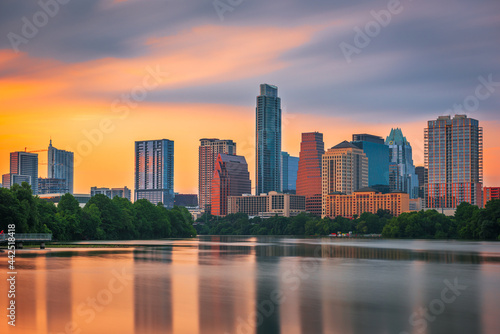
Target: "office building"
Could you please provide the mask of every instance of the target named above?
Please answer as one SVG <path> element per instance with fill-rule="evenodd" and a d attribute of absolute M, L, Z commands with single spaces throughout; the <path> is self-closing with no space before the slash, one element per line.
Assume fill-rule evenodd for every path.
<path fill-rule="evenodd" d="M 378 210 L 389 210 L 393 216 L 399 216 L 401 213 L 409 211 L 409 195 L 403 192 L 382 194 L 371 188 L 365 188 L 354 191 L 351 195 L 340 194 L 340 193 L 326 195 L 325 199 L 325 211 L 324 216 L 328 217 L 333 219 L 338 216 L 349 218 L 359 217 L 363 213 L 367 212 L 376 214 Z"/>
<path fill-rule="evenodd" d="M 69 193 L 73 194 L 74 176 L 74 153 L 72 152 L 58 149 L 52 146 L 52 140 L 50 140 L 48 151 L 48 179 L 62 179 L 66 180 L 66 185 Z"/>
<path fill-rule="evenodd" d="M 377 185 L 389 185 L 389 147 L 385 143 L 383 138 L 378 136 L 367 134 L 354 134 L 351 143 L 363 150 L 368 159 L 368 183 L 369 187 Z"/>
<path fill-rule="evenodd" d="M 2 175 L 2 183 L 4 188 L 8 188 L 9 189 L 15 184 L 21 185 L 23 181 L 24 182 L 27 182 L 29 185 L 31 181 L 31 176 L 14 174 L 9 173 L 7 174 Z"/>
<path fill-rule="evenodd" d="M 464 115 L 456 115 L 452 118 L 448 116 L 441 116 L 434 120 L 430 120 L 426 129 L 424 138 L 425 146 L 425 166 L 428 170 L 428 180 L 425 194 L 427 208 L 456 208 L 460 203 L 465 202 L 482 207 L 483 203 L 482 186 L 482 175 L 483 171 L 482 158 L 482 129 L 476 119 L 469 118 Z"/>
<path fill-rule="evenodd" d="M 323 134 L 318 132 L 312 132 L 308 133 L 302 133 L 299 157 L 299 163 L 297 175 L 297 187 L 296 194 L 299 195 L 305 196 L 306 211 L 317 216 L 321 216 L 322 212 L 322 157 L 325 152 L 323 138 Z"/>
<path fill-rule="evenodd" d="M 428 169 L 422 166 L 419 166 L 415 168 L 415 174 L 417 175 L 419 191 L 418 189 L 418 197 L 424 199 L 425 197 L 425 184 L 427 183 L 428 173 Z"/>
<path fill-rule="evenodd" d="M 53 203 L 57 206 L 61 200 L 62 196 L 66 195 L 64 194 L 56 193 L 54 194 L 45 194 L 39 195 L 39 198 L 45 201 Z M 91 197 L 91 195 L 89 194 L 72 194 L 79 204 L 79 205 L 82 209 L 87 204 Z"/>
<path fill-rule="evenodd" d="M 51 178 L 38 178 L 38 193 L 39 195 L 46 194 L 64 194 L 69 193 L 69 189 L 67 183 L 65 179 Z"/>
<path fill-rule="evenodd" d="M 24 152 L 10 152 L 10 173 L 6 174 L 2 176 L 2 183 L 4 187 L 9 188 L 15 184 L 20 184 L 23 182 L 27 182 L 31 187 L 33 195 L 38 195 L 38 156 L 36 153 Z"/>
<path fill-rule="evenodd" d="M 220 152 L 221 153 L 231 155 L 236 155 L 236 143 L 231 140 L 220 140 L 216 138 L 204 138 L 200 139 L 199 154 L 199 188 L 198 197 L 200 209 L 210 212 L 211 194 L 211 187 L 213 174 L 215 166 L 215 162 Z"/>
<path fill-rule="evenodd" d="M 283 193 L 289 193 L 296 194 L 296 185 L 298 168 L 299 158 L 291 156 L 286 152 L 281 152 L 281 166 L 282 170 L 281 183 L 282 181 L 281 188 Z"/>
<path fill-rule="evenodd" d="M 299 195 L 278 193 L 273 191 L 268 194 L 262 194 L 255 196 L 250 195 L 236 196 L 232 196 L 228 197 L 228 214 L 243 212 L 251 216 L 259 216 L 263 218 L 268 218 L 276 215 L 280 216 L 289 217 L 295 216 L 302 212 L 305 212 L 305 197 Z"/>
<path fill-rule="evenodd" d="M 260 94 L 257 98 L 256 117 L 256 194 L 265 193 L 272 191 L 280 191 L 281 187 L 281 101 L 278 95 L 278 87 L 267 84 L 260 84 Z"/>
<path fill-rule="evenodd" d="M 398 128 L 392 129 L 389 135 L 386 139 L 385 143 L 389 148 L 389 184 L 392 191 L 401 191 L 409 194 L 411 198 L 418 198 L 418 180 L 412 158 L 412 149 L 411 145 L 403 135 L 402 130 Z"/>
<path fill-rule="evenodd" d="M 175 196 L 174 201 L 174 205 L 177 206 L 192 208 L 197 208 L 198 206 L 198 195 L 196 194 L 180 194 L 176 193 Z"/>
<path fill-rule="evenodd" d="M 129 188 L 125 186 L 125 187 L 121 188 L 117 188 L 97 187 L 91 187 L 91 192 L 90 190 L 91 197 L 96 196 L 94 195 L 101 194 L 113 199 L 115 196 L 128 199 L 130 202 L 131 198 L 131 192 Z"/>
<path fill-rule="evenodd" d="M 344 141 L 328 150 L 323 156 L 322 163 L 322 216 L 327 215 L 326 209 L 327 201 L 327 195 L 335 193 L 340 193 L 348 195 L 359 189 L 367 187 L 368 183 L 368 160 L 365 153 L 358 147 L 346 141 Z"/>
<path fill-rule="evenodd" d="M 250 194 L 251 190 L 251 182 L 249 177 L 248 166 L 244 157 L 243 156 L 231 155 L 220 153 L 217 158 L 213 175 L 211 188 L 212 192 L 211 197 L 211 215 L 224 216 L 228 214 L 228 196 L 240 196 L 244 194 Z"/>
<path fill-rule="evenodd" d="M 174 142 L 165 138 L 160 140 L 135 141 L 135 181 L 134 200 L 145 199 L 154 204 L 161 203 L 167 208 L 172 208 L 174 201 Z"/>
<path fill-rule="evenodd" d="M 486 206 L 487 203 L 491 200 L 499 200 L 500 198 L 500 187 L 484 187 L 483 190 L 484 197 L 483 201 L 483 205 Z"/>

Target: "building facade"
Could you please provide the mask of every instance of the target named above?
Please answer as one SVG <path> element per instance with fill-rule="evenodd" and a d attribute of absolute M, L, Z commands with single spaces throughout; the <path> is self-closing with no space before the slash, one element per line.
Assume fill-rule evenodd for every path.
<path fill-rule="evenodd" d="M 3 187 L 8 188 L 15 184 L 20 184 L 23 182 L 27 182 L 31 187 L 33 195 L 38 195 L 38 156 L 36 153 L 22 152 L 10 152 L 10 173 L 2 175 L 2 181 Z"/>
<path fill-rule="evenodd" d="M 260 84 L 260 94 L 257 98 L 256 115 L 256 194 L 265 193 L 272 191 L 280 191 L 281 185 L 281 101 L 278 95 L 278 87 L 267 84 Z"/>
<path fill-rule="evenodd" d="M 38 178 L 38 193 L 39 195 L 44 194 L 64 194 L 69 193 L 69 189 L 67 183 L 65 179 L 51 178 Z"/>
<path fill-rule="evenodd" d="M 52 140 L 50 140 L 48 151 L 48 179 L 62 179 L 66 180 L 66 185 L 69 193 L 73 194 L 74 176 L 74 153 L 69 151 L 60 150 L 52 146 Z"/>
<path fill-rule="evenodd" d="M 389 147 L 389 184 L 392 191 L 400 191 L 408 193 L 411 198 L 418 198 L 418 179 L 415 173 L 415 168 L 412 157 L 412 148 L 410 142 L 404 137 L 401 129 L 397 128 L 392 130 L 384 143 Z"/>
<path fill-rule="evenodd" d="M 490 200 L 496 200 L 500 199 L 500 187 L 484 187 L 483 190 L 484 200 L 483 198 L 483 203 L 484 207 Z"/>
<path fill-rule="evenodd" d="M 277 193 L 279 192 L 271 192 L 268 194 L 263 194 L 256 196 L 249 195 L 237 196 L 232 196 L 228 197 L 228 214 L 243 212 L 251 216 L 259 216 L 263 218 L 267 218 L 277 215 L 287 217 L 295 216 L 302 212 L 305 212 L 305 197 L 300 195 Z"/>
<path fill-rule="evenodd" d="M 130 202 L 131 198 L 131 191 L 128 187 L 124 186 L 126 187 L 121 188 L 91 187 L 91 192 L 90 190 L 91 197 L 96 196 L 94 195 L 101 194 L 113 199 L 115 196 L 128 199 Z"/>
<path fill-rule="evenodd" d="M 409 211 L 409 195 L 403 192 L 382 194 L 370 188 L 364 188 L 353 192 L 351 195 L 339 194 L 330 194 L 326 195 L 325 208 L 324 217 L 334 218 L 340 216 L 347 218 L 359 217 L 362 213 L 369 212 L 375 214 L 380 209 L 385 210 L 389 210 L 393 216 L 399 216 L 401 213 Z"/>
<path fill-rule="evenodd" d="M 418 193 L 418 197 L 424 199 L 425 197 L 425 184 L 427 183 L 428 175 L 428 169 L 422 166 L 418 166 L 415 168 L 415 172 L 417 176 L 418 180 L 418 185 L 419 189 Z"/>
<path fill-rule="evenodd" d="M 309 133 L 302 133 L 299 157 L 299 163 L 297 175 L 297 187 L 296 194 L 299 195 L 305 196 L 306 206 L 306 211 L 317 216 L 321 216 L 322 212 L 322 157 L 325 152 L 323 138 L 323 134 L 318 132 L 311 132 Z"/>
<path fill-rule="evenodd" d="M 389 147 L 385 143 L 383 138 L 378 136 L 367 134 L 353 134 L 352 142 L 351 143 L 363 150 L 368 159 L 368 186 L 383 185 L 389 185 Z"/>
<path fill-rule="evenodd" d="M 174 201 L 174 142 L 166 139 L 135 142 L 135 186 L 134 197 L 135 201 L 142 199 L 146 199 L 155 205 L 160 202 L 167 208 L 172 208 Z"/>
<path fill-rule="evenodd" d="M 199 207 L 203 210 L 207 209 L 210 213 L 211 193 L 211 188 L 216 159 L 220 153 L 231 155 L 236 155 L 236 143 L 231 140 L 221 140 L 214 138 L 206 138 L 200 139 L 199 154 L 199 182 L 198 193 Z"/>
<path fill-rule="evenodd" d="M 340 193 L 348 195 L 359 189 L 364 188 L 368 186 L 368 160 L 365 153 L 358 147 L 346 141 L 345 141 L 328 150 L 323 156 L 322 163 L 322 216 L 327 215 L 327 195 L 336 193 Z"/>
<path fill-rule="evenodd" d="M 192 208 L 196 208 L 199 206 L 198 203 L 198 195 L 196 194 L 180 194 L 176 193 L 175 196 L 174 201 L 174 205 L 177 206 L 187 207 Z"/>
<path fill-rule="evenodd" d="M 7 174 L 3 174 L 2 177 L 2 186 L 9 189 L 11 187 L 15 184 L 21 185 L 23 181 L 24 182 L 27 182 L 29 184 L 31 181 L 31 176 L 14 174 L 9 173 Z"/>
<path fill-rule="evenodd" d="M 248 166 L 244 157 L 243 156 L 231 155 L 220 153 L 217 158 L 212 180 L 211 210 L 211 214 L 217 216 L 224 216 L 228 214 L 228 196 L 238 196 L 251 193 L 251 182 L 249 177 Z"/>
<path fill-rule="evenodd" d="M 300 158 L 291 156 L 286 152 L 281 152 L 281 166 L 282 170 L 281 181 L 281 192 L 285 193 L 289 193 L 296 194 L 296 186 L 298 169 L 299 159 Z"/>
<path fill-rule="evenodd" d="M 482 130 L 478 121 L 463 115 L 455 115 L 453 119 L 449 116 L 441 116 L 436 120 L 430 120 L 424 134 L 425 148 L 425 166 L 428 170 L 428 180 L 425 194 L 426 208 L 456 208 L 461 202 L 465 202 L 482 207 L 483 203 L 482 188 L 483 167 L 482 162 Z"/>

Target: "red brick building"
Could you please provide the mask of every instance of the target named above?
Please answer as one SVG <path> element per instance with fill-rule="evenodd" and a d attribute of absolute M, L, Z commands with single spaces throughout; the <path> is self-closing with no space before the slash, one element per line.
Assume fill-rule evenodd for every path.
<path fill-rule="evenodd" d="M 299 159 L 299 165 L 297 177 L 296 190 L 297 195 L 305 196 L 306 200 L 306 211 L 316 215 L 321 216 L 322 210 L 322 156 L 325 152 L 323 138 L 323 134 L 318 132 L 311 132 L 309 133 L 302 133 L 302 138 Z"/>
<path fill-rule="evenodd" d="M 483 190 L 484 202 L 483 200 L 484 205 L 486 205 L 488 201 L 495 199 L 500 199 L 500 187 L 484 187 Z"/>

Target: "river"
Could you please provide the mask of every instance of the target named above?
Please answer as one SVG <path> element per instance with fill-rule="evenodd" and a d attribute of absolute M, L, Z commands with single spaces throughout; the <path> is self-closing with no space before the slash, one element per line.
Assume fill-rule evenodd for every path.
<path fill-rule="evenodd" d="M 16 254 L 15 309 L 15 328 L 7 324 L 8 286 L 6 282 L 8 267 L 6 253 L 0 253 L 0 309 L 2 313 L 0 333 L 107 333 L 202 333 L 213 334 L 284 333 L 367 333 L 487 333 L 496 334 L 500 332 L 500 242 L 429 241 L 417 240 L 343 240 L 327 238 L 310 238 L 202 236 L 196 239 L 106 242 L 102 243 L 128 244 L 128 248 L 55 248 L 18 250 Z"/>

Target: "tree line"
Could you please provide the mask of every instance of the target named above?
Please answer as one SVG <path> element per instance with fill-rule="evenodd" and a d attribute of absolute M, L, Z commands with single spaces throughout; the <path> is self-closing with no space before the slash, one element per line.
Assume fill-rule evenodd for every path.
<path fill-rule="evenodd" d="M 404 213 L 397 217 L 393 217 L 387 210 L 379 210 L 376 214 L 364 213 L 353 219 L 344 218 L 339 216 L 333 219 L 314 216 L 306 213 L 302 213 L 294 217 L 274 217 L 263 219 L 256 217 L 250 218 L 245 214 L 241 213 L 231 214 L 224 217 L 218 217 L 207 214 L 202 215 L 197 221 L 196 230 L 198 234 L 225 235 L 295 235 L 320 236 L 332 233 L 379 234 L 386 238 L 410 238 L 443 239 L 492 240 L 500 240 L 500 200 L 492 200 L 482 209 L 464 202 L 459 205 L 454 216 L 450 217 L 433 210 Z"/>
<path fill-rule="evenodd" d="M 193 226 L 193 220 L 191 215 L 185 207 L 178 207 L 168 210 L 160 203 L 155 205 L 144 199 L 132 203 L 126 198 L 115 197 L 111 199 L 104 195 L 92 196 L 82 209 L 74 196 L 68 193 L 62 196 L 57 206 L 32 194 L 31 187 L 25 181 L 21 185 L 14 184 L 10 189 L 0 188 L 0 230 L 7 231 L 8 224 L 16 224 L 15 233 L 52 233 L 55 240 L 62 241 L 91 240 L 115 240 L 148 239 L 183 237 L 191 237 L 196 236 L 196 231 Z"/>

